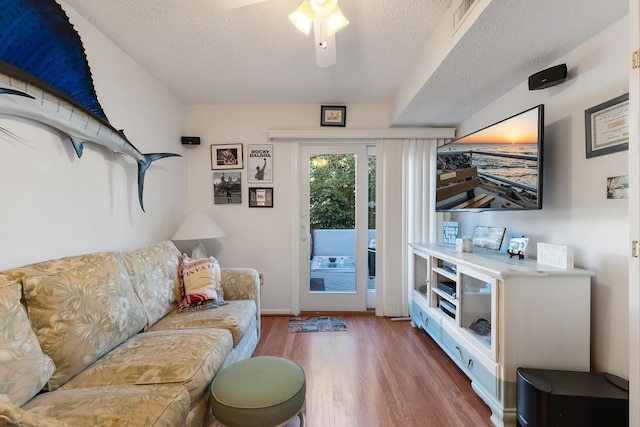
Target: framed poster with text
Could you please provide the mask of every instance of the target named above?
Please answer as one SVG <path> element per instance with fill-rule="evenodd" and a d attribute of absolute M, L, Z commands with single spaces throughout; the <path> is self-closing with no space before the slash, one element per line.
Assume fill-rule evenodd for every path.
<path fill-rule="evenodd" d="M 269 144 L 262 144 L 260 145 L 248 145 L 247 154 L 247 181 L 250 183 L 271 183 L 273 180 L 273 145 Z"/>

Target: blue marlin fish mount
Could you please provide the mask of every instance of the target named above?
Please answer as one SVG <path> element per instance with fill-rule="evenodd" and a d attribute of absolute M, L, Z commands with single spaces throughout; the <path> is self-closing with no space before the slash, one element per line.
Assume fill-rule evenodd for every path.
<path fill-rule="evenodd" d="M 167 157 L 181 156 L 173 153 L 159 153 L 143 154 L 129 141 L 122 131 L 114 128 L 107 118 L 97 98 L 85 52 L 79 35 L 70 23 L 68 17 L 59 4 L 52 0 L 6 0 L 0 6 L 0 113 L 40 122 L 58 130 L 68 136 L 78 157 L 82 156 L 84 145 L 88 141 L 110 148 L 114 153 L 125 154 L 138 162 L 138 196 L 140 207 L 144 212 L 143 195 L 145 173 L 153 161 Z"/>

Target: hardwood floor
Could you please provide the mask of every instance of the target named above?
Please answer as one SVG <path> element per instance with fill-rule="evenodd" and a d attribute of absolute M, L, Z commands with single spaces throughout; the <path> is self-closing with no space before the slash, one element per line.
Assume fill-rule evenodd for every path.
<path fill-rule="evenodd" d="M 475 427 L 492 426 L 489 409 L 473 391 L 469 380 L 424 331 L 411 327 L 410 321 L 394 321 L 369 314 L 336 314 L 345 319 L 348 330 L 342 332 L 288 333 L 288 316 L 263 316 L 262 321 L 262 334 L 254 356 L 270 355 L 287 358 L 299 364 L 305 371 L 307 383 L 306 408 L 307 427 L 375 427 L 417 427 L 430 426 Z"/>

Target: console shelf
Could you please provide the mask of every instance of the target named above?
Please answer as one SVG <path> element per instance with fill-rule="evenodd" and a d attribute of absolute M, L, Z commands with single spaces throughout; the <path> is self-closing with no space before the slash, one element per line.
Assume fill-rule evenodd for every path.
<path fill-rule="evenodd" d="M 410 303 L 412 324 L 426 331 L 471 380 L 473 389 L 493 411 L 491 419 L 496 426 L 516 426 L 516 395 L 517 367 L 590 371 L 590 283 L 593 272 L 577 269 L 564 270 L 537 264 L 535 260 L 510 260 L 506 254 L 472 253 L 457 252 L 453 247 L 431 244 L 412 244 L 410 263 Z"/>

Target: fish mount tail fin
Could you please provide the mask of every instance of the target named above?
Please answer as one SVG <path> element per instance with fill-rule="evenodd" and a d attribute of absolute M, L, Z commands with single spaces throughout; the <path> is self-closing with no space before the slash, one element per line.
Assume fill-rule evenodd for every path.
<path fill-rule="evenodd" d="M 138 194 L 139 202 L 141 209 L 145 212 L 143 201 L 143 194 L 145 174 L 151 163 L 155 161 L 163 158 L 172 157 L 182 157 L 178 154 L 172 153 L 153 153 L 149 154 L 144 154 L 145 161 L 138 161 Z"/>

